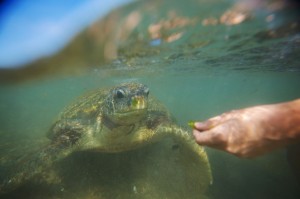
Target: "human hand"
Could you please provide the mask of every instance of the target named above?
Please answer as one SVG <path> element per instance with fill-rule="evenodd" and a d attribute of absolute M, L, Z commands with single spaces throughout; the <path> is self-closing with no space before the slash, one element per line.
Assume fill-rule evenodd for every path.
<path fill-rule="evenodd" d="M 260 155 L 287 144 L 297 131 L 299 132 L 299 108 L 295 113 L 295 109 L 292 109 L 291 103 L 284 103 L 280 104 L 259 106 L 243 109 L 228 112 L 216 117 L 210 119 L 204 122 L 198 122 L 194 123 L 193 133 L 197 143 L 201 145 L 204 145 L 218 149 L 223 150 L 239 157 L 254 157 Z M 291 111 L 295 114 L 298 114 L 295 121 Z M 293 123 L 297 128 L 293 127 Z M 299 106 L 299 100 L 298 102 L 298 108 Z"/>

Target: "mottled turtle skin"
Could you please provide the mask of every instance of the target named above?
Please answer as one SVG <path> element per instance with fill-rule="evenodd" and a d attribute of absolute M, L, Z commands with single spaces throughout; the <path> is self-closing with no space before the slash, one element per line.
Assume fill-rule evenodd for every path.
<path fill-rule="evenodd" d="M 81 97 L 74 103 L 65 109 L 51 128 L 47 135 L 51 142 L 37 154 L 29 160 L 24 163 L 18 170 L 12 172 L 11 176 L 3 181 L 0 187 L 0 192 L 6 192 L 14 189 L 28 180 L 35 175 L 40 173 L 53 164 L 53 162 L 60 160 L 75 151 L 90 150 L 109 153 L 115 153 L 135 149 L 158 141 L 166 137 L 172 137 L 190 150 L 191 153 L 195 153 L 198 160 L 202 164 L 199 166 L 203 175 L 203 184 L 208 184 L 212 182 L 210 167 L 206 153 L 203 148 L 195 143 L 190 133 L 179 127 L 173 120 L 171 116 L 164 106 L 158 101 L 149 95 L 149 88 L 143 84 L 130 82 L 122 84 L 108 89 L 100 89 Z"/>

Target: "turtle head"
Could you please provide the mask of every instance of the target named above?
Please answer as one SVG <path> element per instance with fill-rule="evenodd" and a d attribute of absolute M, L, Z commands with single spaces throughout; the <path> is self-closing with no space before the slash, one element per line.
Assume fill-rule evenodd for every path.
<path fill-rule="evenodd" d="M 137 83 L 125 83 L 110 90 L 108 95 L 104 102 L 103 111 L 104 116 L 111 121 L 116 124 L 123 125 L 128 125 L 133 124 L 143 119 L 146 114 L 147 114 L 148 102 L 149 88 L 143 84 Z"/>

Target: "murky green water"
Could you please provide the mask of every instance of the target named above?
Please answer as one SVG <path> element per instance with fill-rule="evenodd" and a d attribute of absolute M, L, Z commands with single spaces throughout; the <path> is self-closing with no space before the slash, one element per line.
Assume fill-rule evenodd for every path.
<path fill-rule="evenodd" d="M 12 166 L 23 153 L 34 151 L 46 142 L 45 134 L 62 109 L 80 95 L 94 89 L 107 87 L 128 81 L 138 81 L 149 86 L 151 95 L 156 96 L 172 113 L 182 127 L 187 128 L 188 120 L 203 120 L 230 110 L 261 104 L 275 103 L 300 98 L 299 33 L 283 28 L 287 36 L 280 35 L 279 29 L 274 30 L 279 36 L 275 38 L 266 37 L 266 23 L 262 20 L 268 14 L 264 13 L 249 21 L 237 26 L 216 25 L 207 27 L 198 22 L 196 26 L 188 28 L 183 37 L 177 41 L 156 46 L 150 46 L 146 39 L 142 39 L 143 42 L 134 44 L 135 34 L 127 40 L 120 52 L 119 58 L 104 66 L 92 68 L 79 75 L 57 75 L 15 84 L 1 84 L 0 89 L 0 120 L 1 176 L 5 176 L 7 165 Z M 153 149 L 148 148 L 124 154 L 110 155 L 106 154 L 76 153 L 54 165 L 49 171 L 48 179 L 53 177 L 52 173 L 59 173 L 63 179 L 49 185 L 39 176 L 11 193 L 3 194 L 3 198 L 198 198 L 202 198 L 192 177 L 190 181 L 184 174 L 188 164 L 180 162 L 177 167 L 175 159 L 161 160 L 170 154 L 163 144 L 156 144 Z M 295 199 L 300 197 L 300 188 L 287 162 L 285 148 L 252 160 L 240 159 L 216 150 L 207 148 L 212 170 L 214 181 L 206 193 L 207 198 L 225 199 L 234 198 L 288 198 Z M 152 187 L 149 195 L 142 195 L 142 190 L 147 188 L 143 178 L 132 175 L 143 172 L 148 173 L 147 178 Z M 153 159 L 163 165 L 170 165 L 175 168 L 154 167 L 148 164 Z M 218 13 L 227 9 L 216 6 L 212 13 Z M 138 187 L 138 180 L 143 181 L 145 187 Z M 153 189 L 156 180 L 158 189 Z M 162 154 L 158 150 L 166 150 Z M 56 179 L 50 179 L 51 183 Z M 159 174 L 155 175 L 156 169 Z"/>
<path fill-rule="evenodd" d="M 229 110 L 265 103 L 272 103 L 294 99 L 300 96 L 299 89 L 299 74 L 286 72 L 269 72 L 227 71 L 211 70 L 204 71 L 200 70 L 168 74 L 159 74 L 153 73 L 145 75 L 136 75 L 132 77 L 131 72 L 123 72 L 115 76 L 103 77 L 101 70 L 96 73 L 70 78 L 63 78 L 27 83 L 23 85 L 1 87 L 1 92 L 6 94 L 1 96 L 1 114 L 2 118 L 1 133 L 3 137 L 1 143 L 5 142 L 4 138 L 10 141 L 12 137 L 18 140 L 12 143 L 19 143 L 18 138 L 26 140 L 25 148 L 29 151 L 30 145 L 40 144 L 41 139 L 61 110 L 74 98 L 84 92 L 94 88 L 109 86 L 133 79 L 146 84 L 151 88 L 151 94 L 155 96 L 165 104 L 181 125 L 186 126 L 187 121 L 197 119 L 202 120 Z M 287 163 L 284 149 L 253 160 L 243 160 L 208 148 L 214 179 L 214 184 L 210 187 L 208 195 L 214 198 L 297 198 L 299 194 L 299 188 Z M 63 174 L 67 180 L 77 180 L 79 184 L 84 176 L 92 178 L 95 173 L 95 167 L 91 166 L 94 156 L 79 154 L 62 163 L 69 173 Z M 112 171 L 112 186 L 120 180 L 119 176 Z M 69 182 L 70 192 L 79 185 Z M 65 175 L 77 175 L 71 172 L 76 172 L 80 179 L 68 177 Z M 56 186 L 54 193 L 70 197 L 70 193 L 66 194 L 58 193 Z M 23 148 L 8 143 L 5 147 Z M 77 167 L 85 169 L 83 173 L 78 174 Z M 92 197 L 82 190 L 82 197 Z M 172 182 L 172 176 L 165 176 Z M 93 186 L 93 180 L 89 180 L 90 186 Z M 46 193 L 52 192 L 43 187 Z M 188 186 L 197 186 L 195 183 Z M 105 164 L 108 168 L 113 166 Z M 71 166 L 75 161 L 76 166 Z M 114 164 L 115 162 L 106 157 Z M 85 159 L 83 162 L 77 160 Z M 98 162 L 96 165 L 103 165 Z"/>

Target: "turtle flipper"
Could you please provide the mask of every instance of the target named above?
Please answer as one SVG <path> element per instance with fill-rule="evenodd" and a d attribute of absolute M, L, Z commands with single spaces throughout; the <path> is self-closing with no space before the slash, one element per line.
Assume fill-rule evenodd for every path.
<path fill-rule="evenodd" d="M 187 131 L 181 128 L 175 124 L 165 124 L 167 125 L 162 125 L 158 127 L 157 126 L 156 133 L 158 135 L 168 135 L 174 139 L 174 140 L 185 148 L 186 148 L 185 153 L 185 159 L 192 164 L 194 163 L 197 168 L 201 174 L 201 181 L 205 187 L 206 186 L 213 183 L 212 182 L 212 177 L 211 170 L 207 154 L 206 153 L 204 148 L 196 143 L 192 135 Z"/>
<path fill-rule="evenodd" d="M 38 151 L 34 153 L 27 154 L 22 157 L 14 162 L 14 166 L 11 167 L 7 173 L 6 177 L 0 181 L 0 193 L 3 193 L 11 191 L 15 189 L 29 180 L 36 175 L 40 173 L 51 166 L 55 162 L 62 159 L 68 155 L 77 148 L 79 148 L 78 143 L 83 133 L 83 128 L 79 125 L 77 121 L 72 120 L 64 123 L 55 123 L 50 130 L 52 136 L 48 137 L 51 139 L 51 143 L 43 147 Z"/>
<path fill-rule="evenodd" d="M 56 161 L 67 155 L 68 153 L 64 148 L 56 145 L 51 144 L 34 154 L 26 155 L 15 162 L 15 166 L 9 168 L 7 173 L 5 174 L 5 178 L 1 179 L 0 186 L 0 193 L 6 193 L 12 191 L 28 181 L 29 180 L 36 175 L 39 174 L 47 168 L 48 168 Z"/>

